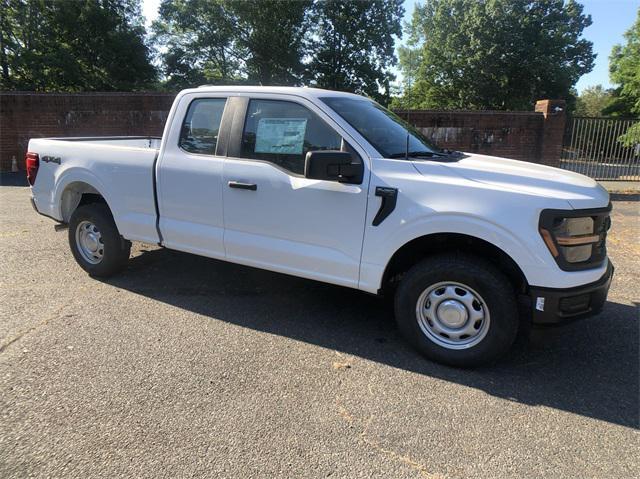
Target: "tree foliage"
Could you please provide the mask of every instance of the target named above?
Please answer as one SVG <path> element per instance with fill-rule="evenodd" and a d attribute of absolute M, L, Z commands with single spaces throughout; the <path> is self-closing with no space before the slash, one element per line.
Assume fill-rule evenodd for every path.
<path fill-rule="evenodd" d="M 237 17 L 238 45 L 240 51 L 246 52 L 245 68 L 248 81 L 265 85 L 289 85 L 298 83 L 303 74 L 302 57 L 305 51 L 306 35 L 309 30 L 309 24 L 307 20 L 307 12 L 311 4 L 310 0 L 263 0 L 259 2 L 232 1 L 229 6 Z"/>
<path fill-rule="evenodd" d="M 360 1 L 326 0 L 316 2 L 312 10 L 311 23 L 315 25 L 309 54 L 311 58 L 307 70 L 307 78 L 315 85 L 325 88 L 363 93 L 386 102 L 390 93 L 390 82 L 395 78 L 389 69 L 397 63 L 394 53 L 394 36 L 401 36 L 401 19 L 404 13 L 401 0 L 382 0 Z"/>
<path fill-rule="evenodd" d="M 594 61 L 591 42 L 580 38 L 584 28 L 591 24 L 591 17 L 583 14 L 581 5 L 573 0 L 427 0 L 423 6 L 417 5 L 409 26 L 410 43 L 400 51 L 400 64 L 405 77 L 405 95 L 409 97 L 411 106 L 423 108 L 529 110 L 538 98 L 568 98 L 572 87 L 583 74 L 592 70 Z"/>
<path fill-rule="evenodd" d="M 160 48 L 163 73 L 167 79 L 166 83 L 168 87 L 177 89 L 204 83 L 228 82 L 233 80 L 242 59 L 232 47 L 233 24 L 222 2 L 206 0 L 163 0 L 159 9 L 159 19 L 152 24 L 154 45 Z"/>
<path fill-rule="evenodd" d="M 617 85 L 614 91 L 614 100 L 606 112 L 620 116 L 640 115 L 640 8 L 634 25 L 623 35 L 627 43 L 623 45 L 618 44 L 613 47 L 609 60 L 610 80 Z"/>
<path fill-rule="evenodd" d="M 614 91 L 614 99 L 606 111 L 612 114 L 620 116 L 640 116 L 640 10 L 639 8 L 635 23 L 624 35 L 626 45 L 614 45 L 611 55 L 609 68 L 611 80 L 618 86 Z M 640 123 L 635 123 L 620 139 L 626 147 L 636 144 L 640 144 Z"/>
<path fill-rule="evenodd" d="M 181 88 L 200 83 L 241 83 L 245 81 L 264 84 L 296 84 L 302 75 L 302 62 L 306 24 L 304 18 L 309 2 L 292 0 L 266 0 L 259 2 L 245 2 L 226 0 L 163 0 L 159 12 L 159 19 L 153 24 L 154 40 L 159 48 L 168 87 Z"/>
<path fill-rule="evenodd" d="M 603 116 L 605 110 L 609 105 L 613 97 L 612 91 L 604 89 L 602 85 L 596 85 L 584 89 L 577 98 L 576 101 L 575 116 L 596 117 Z"/>
<path fill-rule="evenodd" d="M 143 26 L 139 0 L 0 0 L 0 81 L 3 90 L 11 89 L 45 91 L 81 91 L 136 90 L 151 86 L 156 78 L 156 72 L 150 61 L 150 53 L 144 42 L 145 31 Z"/>
<path fill-rule="evenodd" d="M 388 93 L 390 80 L 394 79 L 389 68 L 396 63 L 393 50 L 394 36 L 401 35 L 402 0 L 349 1 L 345 0 L 266 0 L 249 2 L 234 0 L 163 0 L 158 20 L 153 24 L 154 39 L 161 57 L 168 86 L 174 88 L 189 86 L 200 83 L 246 83 L 269 85 L 298 85 L 306 82 L 315 86 L 359 92 L 379 97 L 381 90 Z"/>

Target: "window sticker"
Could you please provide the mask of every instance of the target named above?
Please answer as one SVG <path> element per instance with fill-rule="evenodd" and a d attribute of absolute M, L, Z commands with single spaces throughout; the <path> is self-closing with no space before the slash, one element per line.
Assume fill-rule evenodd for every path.
<path fill-rule="evenodd" d="M 256 153 L 288 154 L 302 154 L 307 122 L 307 119 L 285 118 L 261 118 L 258 123 L 256 135 L 255 150 Z"/>

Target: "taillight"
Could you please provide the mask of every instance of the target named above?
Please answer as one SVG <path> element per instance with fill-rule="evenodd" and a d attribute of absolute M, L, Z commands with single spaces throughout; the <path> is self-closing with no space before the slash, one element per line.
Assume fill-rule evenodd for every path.
<path fill-rule="evenodd" d="M 27 178 L 29 185 L 33 185 L 35 182 L 39 166 L 39 155 L 36 153 L 28 152 L 25 157 L 26 169 Z"/>

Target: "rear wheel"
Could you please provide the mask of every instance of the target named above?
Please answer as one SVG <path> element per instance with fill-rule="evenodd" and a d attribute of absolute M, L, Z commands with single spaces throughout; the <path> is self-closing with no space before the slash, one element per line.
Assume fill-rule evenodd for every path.
<path fill-rule="evenodd" d="M 427 258 L 415 266 L 405 274 L 396 293 L 395 302 L 396 320 L 403 335 L 421 352 L 430 359 L 455 366 L 472 367 L 492 361 L 506 352 L 514 342 L 518 329 L 519 319 L 515 293 L 508 279 L 491 264 L 478 257 L 447 254 Z"/>
<path fill-rule="evenodd" d="M 77 208 L 72 215 L 69 224 L 69 242 L 72 253 L 78 264 L 92 276 L 101 277 L 108 277 L 122 270 L 125 266 L 130 254 L 131 243 L 120 236 L 109 208 L 103 203 L 91 203 Z"/>

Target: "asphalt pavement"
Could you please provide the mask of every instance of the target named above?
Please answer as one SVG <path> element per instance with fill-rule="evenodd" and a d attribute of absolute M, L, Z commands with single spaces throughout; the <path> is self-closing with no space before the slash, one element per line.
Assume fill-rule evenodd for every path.
<path fill-rule="evenodd" d="M 521 340 L 511 354 L 496 365 L 475 370 L 461 370 L 430 363 L 411 350 L 397 333 L 388 303 L 352 290 L 137 244 L 127 271 L 108 281 L 91 280 L 75 263 L 67 245 L 66 231 L 55 233 L 52 221 L 38 215 L 30 208 L 28 188 L 2 185 L 0 197 L 0 478 L 44 477 L 306 477 L 463 478 L 467 477 L 636 478 L 640 470 L 639 401 L 639 317 L 640 288 L 639 201 L 614 202 L 613 227 L 608 245 L 617 272 L 604 313 L 555 331 L 533 345 Z"/>

